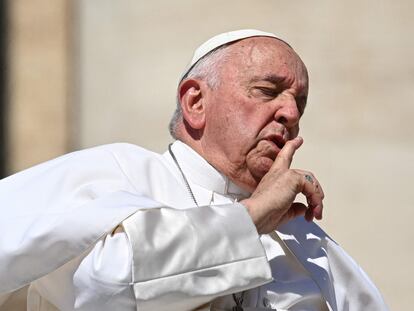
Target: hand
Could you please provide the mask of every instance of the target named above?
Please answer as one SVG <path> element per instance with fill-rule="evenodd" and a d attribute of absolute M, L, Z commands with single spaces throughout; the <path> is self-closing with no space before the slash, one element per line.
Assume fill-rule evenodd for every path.
<path fill-rule="evenodd" d="M 284 223 L 297 216 L 304 215 L 307 221 L 312 221 L 314 217 L 317 219 L 322 219 L 323 202 L 324 194 L 322 189 L 319 183 L 312 173 L 306 171 L 295 169 L 290 169 L 290 167 L 294 153 L 303 144 L 303 139 L 298 137 L 287 142 L 277 156 L 270 170 L 262 179 L 253 193 L 250 198 L 241 201 L 246 207 L 260 235 L 261 234 L 268 233 L 276 229 L 280 224 Z M 294 201 L 298 193 L 302 193 L 307 197 L 308 206 Z"/>

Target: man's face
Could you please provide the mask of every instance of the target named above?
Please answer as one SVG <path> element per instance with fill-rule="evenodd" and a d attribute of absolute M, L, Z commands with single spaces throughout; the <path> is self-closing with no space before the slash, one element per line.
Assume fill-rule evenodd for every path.
<path fill-rule="evenodd" d="M 220 69 L 220 85 L 214 89 L 209 89 L 206 95 L 206 123 L 203 136 L 203 152 L 208 155 L 207 160 L 245 190 L 253 191 L 263 176 L 267 173 L 285 142 L 297 136 L 299 131 L 299 120 L 304 110 L 308 91 L 308 78 L 305 66 L 293 50 L 284 43 L 275 39 L 263 37 L 256 37 L 239 41 L 228 48 L 229 56 Z"/>

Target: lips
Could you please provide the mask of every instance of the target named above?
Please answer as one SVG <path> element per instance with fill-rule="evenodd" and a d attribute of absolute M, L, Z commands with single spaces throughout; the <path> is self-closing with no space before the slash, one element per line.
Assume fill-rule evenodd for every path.
<path fill-rule="evenodd" d="M 264 140 L 269 141 L 276 145 L 279 149 L 282 149 L 286 142 L 282 135 L 272 134 L 274 135 L 269 135 L 264 138 Z"/>

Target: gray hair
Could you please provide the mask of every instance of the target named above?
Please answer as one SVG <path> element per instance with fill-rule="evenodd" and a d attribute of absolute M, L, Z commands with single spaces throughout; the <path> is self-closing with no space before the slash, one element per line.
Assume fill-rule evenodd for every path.
<path fill-rule="evenodd" d="M 225 48 L 230 44 L 225 44 L 212 51 L 207 54 L 196 63 L 182 78 L 180 82 L 188 78 L 196 78 L 205 80 L 208 86 L 212 89 L 216 89 L 220 82 L 220 78 L 219 69 L 226 57 Z M 176 104 L 176 108 L 172 117 L 169 124 L 169 131 L 171 135 L 174 139 L 178 139 L 177 134 L 177 130 L 178 126 L 182 121 L 182 111 L 180 103 L 179 95 L 177 94 Z"/>

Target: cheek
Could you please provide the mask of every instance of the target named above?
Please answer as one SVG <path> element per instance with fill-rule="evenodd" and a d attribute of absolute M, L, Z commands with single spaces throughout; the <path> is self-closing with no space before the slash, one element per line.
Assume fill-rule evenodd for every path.
<path fill-rule="evenodd" d="M 246 135 L 243 124 L 244 122 L 241 117 L 237 112 L 222 106 L 210 111 L 207 121 L 205 130 L 205 134 L 209 141 L 220 146 L 220 148 L 226 153 L 234 154 L 232 153 L 240 154 L 240 142 Z"/>
<path fill-rule="evenodd" d="M 257 142 L 257 136 L 261 129 L 261 126 L 258 121 L 254 116 L 248 114 L 244 114 L 240 111 L 236 111 L 232 118 L 228 120 L 229 128 L 233 137 L 238 143 L 243 145 L 242 148 L 248 150 L 252 149 Z"/>
<path fill-rule="evenodd" d="M 236 104 L 234 109 L 231 113 L 233 117 L 238 123 L 238 127 L 240 130 L 240 134 L 244 134 L 248 137 L 257 135 L 263 127 L 265 127 L 270 117 L 267 107 L 251 100 L 247 100 L 245 101 L 240 101 L 237 106 Z"/>
<path fill-rule="evenodd" d="M 257 137 L 261 130 L 266 125 L 270 113 L 266 110 L 266 106 L 261 105 L 251 99 L 233 94 L 220 94 L 214 98 L 215 106 L 212 106 L 207 115 L 210 120 L 209 125 L 209 132 L 214 134 L 220 140 L 231 145 L 228 149 L 238 149 L 239 156 L 245 155 L 257 142 Z"/>
<path fill-rule="evenodd" d="M 242 140 L 251 135 L 252 130 L 251 126 L 252 122 L 252 116 L 249 112 L 244 109 L 244 105 L 239 102 L 235 102 L 230 104 L 225 104 L 214 111 L 215 112 L 211 115 L 212 121 L 215 124 L 216 130 L 215 132 L 219 132 L 220 136 L 227 135 L 232 138 L 237 138 L 237 140 Z"/>

